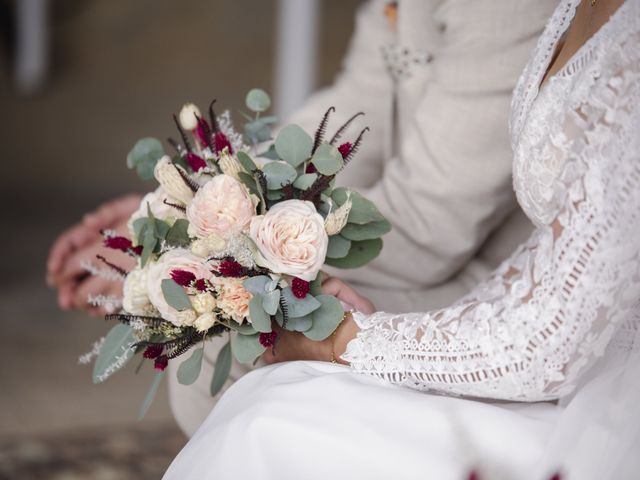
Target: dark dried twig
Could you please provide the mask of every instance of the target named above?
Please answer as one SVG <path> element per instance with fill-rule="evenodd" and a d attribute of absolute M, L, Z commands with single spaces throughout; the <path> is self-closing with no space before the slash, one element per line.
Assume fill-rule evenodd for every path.
<path fill-rule="evenodd" d="M 199 187 L 199 185 L 195 182 L 180 168 L 179 167 L 174 165 L 174 166 L 187 186 L 191 189 L 194 193 L 198 191 Z"/>
<path fill-rule="evenodd" d="M 108 261 L 104 256 L 100 255 L 96 255 L 96 258 L 114 271 L 123 277 L 127 276 L 129 272 L 122 268 Z"/>
<path fill-rule="evenodd" d="M 184 213 L 186 213 L 186 210 L 185 206 L 177 204 L 172 203 L 164 199 L 163 202 L 164 204 L 172 207 Z"/>
<path fill-rule="evenodd" d="M 315 133 L 313 146 L 312 150 L 312 154 L 314 153 L 322 142 L 326 131 L 326 127 L 329 119 L 330 114 L 335 111 L 335 107 L 331 106 L 325 113 L 322 120 Z"/>
<path fill-rule="evenodd" d="M 190 143 L 186 134 L 182 128 L 178 119 L 176 115 L 172 114 L 173 118 L 177 128 L 181 136 L 185 148 L 187 152 L 191 152 L 192 148 Z"/>
<path fill-rule="evenodd" d="M 219 125 L 217 119 L 217 117 L 213 108 L 214 103 L 215 105 L 216 99 L 214 99 L 210 102 L 208 110 L 211 124 L 211 128 L 212 128 L 214 133 L 220 132 L 219 131 Z"/>
<path fill-rule="evenodd" d="M 370 131 L 369 127 L 365 127 L 360 133 L 351 148 L 348 155 L 343 159 L 344 161 L 343 169 L 345 165 L 346 166 L 357 152 L 360 146 L 365 132 Z"/>
<path fill-rule="evenodd" d="M 358 112 L 348 119 L 336 132 L 331 139 L 329 143 L 332 145 L 339 139 L 353 121 L 358 117 L 365 114 L 363 113 L 365 112 Z"/>

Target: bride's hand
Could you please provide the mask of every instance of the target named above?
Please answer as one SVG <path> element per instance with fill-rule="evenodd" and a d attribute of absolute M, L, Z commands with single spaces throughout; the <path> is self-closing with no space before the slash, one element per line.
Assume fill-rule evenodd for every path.
<path fill-rule="evenodd" d="M 275 348 L 267 350 L 263 355 L 263 360 L 268 364 L 287 361 L 302 360 L 332 361 L 332 359 L 339 363 L 348 364 L 339 358 L 345 351 L 348 343 L 356 336 L 359 329 L 351 315 L 347 314 L 337 329 L 335 334 L 322 341 L 312 341 L 301 333 L 284 330 L 274 322 L 274 330 L 278 335 Z M 355 290 L 336 278 L 330 278 L 323 283 L 322 288 L 324 294 L 335 296 L 345 304 L 363 313 L 370 314 L 374 312 L 375 308 L 372 302 L 358 294 Z"/>

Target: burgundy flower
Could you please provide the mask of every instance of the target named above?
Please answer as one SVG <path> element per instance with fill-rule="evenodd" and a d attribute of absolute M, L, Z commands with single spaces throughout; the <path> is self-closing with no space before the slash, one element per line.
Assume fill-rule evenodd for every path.
<path fill-rule="evenodd" d="M 198 172 L 201 169 L 207 167 L 206 161 L 202 158 L 194 153 L 190 152 L 186 154 L 186 160 L 190 167 L 194 172 Z"/>
<path fill-rule="evenodd" d="M 139 246 L 132 247 L 131 250 L 134 254 L 139 256 L 141 255 L 143 250 L 143 246 L 141 245 L 137 245 Z"/>
<path fill-rule="evenodd" d="M 168 364 L 168 359 L 167 355 L 161 355 L 155 359 L 154 363 L 154 367 L 156 370 L 163 371 L 165 370 Z"/>
<path fill-rule="evenodd" d="M 218 271 L 222 276 L 229 277 L 242 277 L 245 273 L 245 269 L 241 264 L 234 260 L 224 260 L 220 262 L 218 267 Z"/>
<path fill-rule="evenodd" d="M 154 359 L 158 357 L 162 354 L 163 350 L 163 346 L 161 345 L 156 344 L 154 345 L 149 345 L 145 350 L 143 353 L 143 357 L 147 359 Z"/>
<path fill-rule="evenodd" d="M 200 292 L 203 292 L 207 290 L 207 285 L 205 279 L 201 278 L 196 280 L 194 285 L 196 289 Z"/>
<path fill-rule="evenodd" d="M 345 142 L 338 147 L 338 150 L 343 158 L 344 159 L 348 156 L 352 149 L 352 144 L 349 142 Z"/>
<path fill-rule="evenodd" d="M 480 478 L 477 472 L 478 471 L 473 470 L 468 474 L 467 479 L 468 480 L 480 480 Z"/>
<path fill-rule="evenodd" d="M 193 131 L 196 136 L 204 148 L 209 145 L 210 132 L 210 128 L 207 122 L 202 118 L 198 118 L 198 124 L 195 130 Z"/>
<path fill-rule="evenodd" d="M 214 140 L 214 145 L 216 153 L 223 152 L 224 148 L 228 148 L 228 151 L 231 155 L 233 153 L 233 149 L 228 139 L 224 133 L 219 131 L 215 133 Z"/>
<path fill-rule="evenodd" d="M 315 173 L 318 171 L 313 163 L 309 163 L 306 168 L 305 171 L 306 174 Z"/>
<path fill-rule="evenodd" d="M 263 347 L 268 348 L 274 345 L 277 335 L 277 333 L 272 331 L 273 332 L 265 333 L 260 333 L 259 338 L 259 342 Z"/>
<path fill-rule="evenodd" d="M 108 248 L 119 250 L 125 252 L 132 247 L 132 242 L 128 238 L 121 236 L 113 236 L 111 237 L 106 237 L 104 240 L 104 245 Z"/>
<path fill-rule="evenodd" d="M 551 480 L 562 480 L 562 477 L 560 473 L 558 472 L 557 472 L 551 476 L 550 479 Z"/>
<path fill-rule="evenodd" d="M 302 299 L 306 297 L 310 290 L 310 283 L 306 281 L 299 278 L 295 277 L 292 282 L 291 286 L 293 295 L 297 298 Z"/>
<path fill-rule="evenodd" d="M 171 270 L 171 278 L 179 285 L 185 287 L 189 286 L 192 282 L 196 280 L 195 275 L 191 272 L 179 269 Z"/>

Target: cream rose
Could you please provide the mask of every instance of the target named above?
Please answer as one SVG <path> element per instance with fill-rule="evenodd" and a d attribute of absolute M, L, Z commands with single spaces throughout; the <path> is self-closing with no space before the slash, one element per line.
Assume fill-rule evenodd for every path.
<path fill-rule="evenodd" d="M 264 215 L 252 218 L 250 229 L 250 236 L 259 250 L 258 263 L 276 273 L 292 275 L 307 281 L 313 281 L 325 260 L 328 242 L 328 236 L 325 230 L 324 221 L 311 202 L 298 200 L 288 200 L 277 204 Z"/>
<path fill-rule="evenodd" d="M 243 279 L 237 278 L 230 278 L 216 277 L 213 281 L 217 294 L 217 307 L 223 311 L 228 316 L 237 322 L 242 324 L 244 320 L 249 314 L 249 302 L 252 298 L 252 294 L 246 291 L 243 285 Z"/>
<path fill-rule="evenodd" d="M 213 313 L 209 312 L 201 315 L 195 320 L 194 325 L 197 331 L 202 333 L 210 329 L 214 325 L 216 320 L 216 316 Z"/>
<path fill-rule="evenodd" d="M 191 310 L 179 311 L 170 306 L 165 299 L 161 286 L 163 279 L 171 279 L 171 272 L 174 270 L 183 270 L 193 273 L 197 279 L 203 278 L 211 281 L 212 275 L 209 266 L 198 257 L 192 254 L 189 250 L 183 249 L 176 249 L 168 252 L 161 256 L 157 262 L 148 267 L 147 280 L 147 289 L 150 302 L 157 308 L 163 318 L 177 326 L 192 325 L 196 318 L 195 311 Z"/>
<path fill-rule="evenodd" d="M 244 186 L 230 176 L 222 174 L 215 177 L 198 190 L 192 202 L 188 205 L 186 213 L 189 220 L 189 235 L 205 238 L 215 234 L 224 239 L 242 231 L 246 228 L 255 213 L 255 209 L 248 193 Z"/>
<path fill-rule="evenodd" d="M 133 224 L 138 219 L 148 217 L 148 210 L 150 209 L 154 217 L 172 224 L 175 220 L 187 217 L 182 211 L 164 203 L 165 200 L 171 203 L 175 203 L 169 197 L 162 187 L 158 187 L 156 190 L 145 195 L 141 202 L 139 207 L 131 216 L 127 224 L 128 229 L 132 238 L 134 238 L 134 233 Z"/>
<path fill-rule="evenodd" d="M 149 299 L 147 292 L 147 269 L 136 268 L 127 274 L 123 287 L 123 308 L 128 313 L 136 315 L 147 315 L 154 312 L 154 308 Z"/>

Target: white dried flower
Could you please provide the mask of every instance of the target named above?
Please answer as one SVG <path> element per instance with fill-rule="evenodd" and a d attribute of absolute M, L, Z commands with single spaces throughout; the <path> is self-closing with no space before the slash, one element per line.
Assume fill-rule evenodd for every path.
<path fill-rule="evenodd" d="M 165 155 L 157 163 L 154 170 L 154 175 L 156 179 L 168 195 L 186 205 L 190 203 L 194 196 L 193 192 L 179 173 L 179 166 L 173 164 L 169 156 Z"/>
<path fill-rule="evenodd" d="M 201 119 L 201 113 L 197 106 L 192 103 L 186 103 L 182 108 L 179 114 L 179 121 L 181 126 L 186 130 L 193 130 L 197 127 L 197 123 L 196 116 Z"/>
<path fill-rule="evenodd" d="M 194 326 L 198 332 L 205 332 L 215 324 L 216 318 L 214 314 L 210 312 L 201 314 L 195 321 Z"/>
<path fill-rule="evenodd" d="M 325 230 L 329 236 L 338 234 L 343 229 L 347 222 L 348 217 L 352 207 L 352 201 L 350 197 L 350 193 L 349 191 L 346 202 L 334 211 L 328 214 L 325 220 Z"/>
<path fill-rule="evenodd" d="M 215 298 L 209 293 L 200 293 L 191 298 L 191 302 L 194 309 L 200 316 L 206 313 L 212 312 L 216 305 Z"/>
<path fill-rule="evenodd" d="M 224 251 L 226 247 L 226 241 L 217 235 L 213 234 L 205 238 L 199 239 L 192 242 L 191 249 L 192 253 L 200 257 L 205 258 L 218 255 Z"/>
<path fill-rule="evenodd" d="M 232 177 L 240 182 L 239 172 L 244 171 L 243 167 L 236 158 L 236 157 L 228 153 L 226 148 L 224 152 L 220 157 L 218 161 L 219 166 L 222 172 L 227 175 Z"/>

